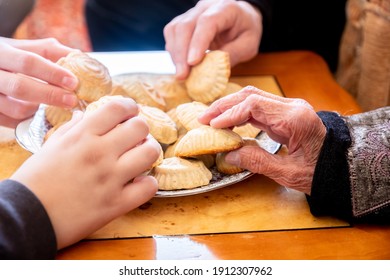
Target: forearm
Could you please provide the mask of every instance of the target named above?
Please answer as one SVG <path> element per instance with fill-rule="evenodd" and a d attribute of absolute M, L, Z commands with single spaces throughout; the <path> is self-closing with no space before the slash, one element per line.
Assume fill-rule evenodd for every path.
<path fill-rule="evenodd" d="M 0 183 L 0 259 L 54 259 L 57 248 L 55 235 L 49 218 L 44 208 L 34 194 L 24 186 L 12 180 L 5 180 Z"/>

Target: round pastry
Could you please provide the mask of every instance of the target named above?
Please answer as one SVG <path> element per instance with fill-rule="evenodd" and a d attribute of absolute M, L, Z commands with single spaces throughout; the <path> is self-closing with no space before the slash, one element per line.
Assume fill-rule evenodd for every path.
<path fill-rule="evenodd" d="M 108 70 L 105 66 L 95 59 L 84 53 L 80 51 L 75 51 L 70 53 L 65 57 L 61 58 L 57 63 L 58 64 L 74 73 L 79 80 L 79 85 L 76 91 L 78 98 L 84 100 L 88 102 L 92 102 L 97 100 L 101 97 L 110 93 L 112 85 L 111 78 Z"/>
<path fill-rule="evenodd" d="M 155 107 L 161 110 L 165 111 L 166 105 L 165 101 L 161 95 L 156 91 L 152 85 L 147 82 L 141 80 L 137 80 L 132 83 L 127 84 L 122 87 L 126 92 L 127 96 L 133 98 L 137 103 L 148 106 Z"/>

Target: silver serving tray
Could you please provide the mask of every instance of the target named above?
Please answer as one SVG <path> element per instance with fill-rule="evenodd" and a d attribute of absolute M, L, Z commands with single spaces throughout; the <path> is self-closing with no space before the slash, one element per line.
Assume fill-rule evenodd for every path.
<path fill-rule="evenodd" d="M 32 153 L 39 151 L 44 141 L 44 138 L 47 132 L 51 127 L 45 118 L 45 105 L 41 105 L 33 118 L 31 118 L 20 123 L 15 130 L 16 139 L 20 146 Z M 253 173 L 249 171 L 245 171 L 232 175 L 228 175 L 220 173 L 214 168 L 211 171 L 213 176 L 209 184 L 207 185 L 191 189 L 173 190 L 166 191 L 162 190 L 158 191 L 155 196 L 158 197 L 174 197 L 194 195 L 207 192 L 228 186 L 244 180 L 253 175 Z M 270 153 L 275 154 L 280 149 L 281 145 L 270 138 L 268 136 L 265 132 L 261 132 L 256 138 L 257 138 L 261 147 Z"/>

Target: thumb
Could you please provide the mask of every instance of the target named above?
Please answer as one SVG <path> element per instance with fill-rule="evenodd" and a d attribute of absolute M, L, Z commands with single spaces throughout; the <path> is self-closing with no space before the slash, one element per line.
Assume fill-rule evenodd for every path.
<path fill-rule="evenodd" d="M 313 175 L 314 173 L 314 168 L 298 159 L 290 155 L 282 155 L 272 154 L 259 147 L 249 146 L 245 146 L 237 150 L 231 152 L 226 155 L 225 160 L 229 163 L 250 171 L 254 173 L 262 174 L 272 179 L 279 184 L 305 193 L 310 195 Z"/>
<path fill-rule="evenodd" d="M 225 160 L 230 164 L 235 165 L 255 173 L 263 174 L 267 176 L 272 178 L 272 175 L 277 172 L 280 172 L 280 162 L 278 158 L 280 156 L 271 154 L 265 150 L 260 147 L 250 146 L 245 146 L 237 150 L 230 152 L 226 155 Z"/>

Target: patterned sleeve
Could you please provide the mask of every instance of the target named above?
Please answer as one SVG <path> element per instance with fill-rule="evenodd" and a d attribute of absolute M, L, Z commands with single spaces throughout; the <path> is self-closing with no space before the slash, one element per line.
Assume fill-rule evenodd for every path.
<path fill-rule="evenodd" d="M 34 194 L 27 188 L 23 185 L 15 181 L 10 180 L 0 181 L 0 259 L 52 259 L 56 256 L 57 248 L 56 239 L 51 222 L 43 206 Z"/>
<path fill-rule="evenodd" d="M 362 222 L 388 223 L 390 219 L 390 107 L 386 107 L 377 110 L 347 117 L 340 117 L 337 113 L 323 112 L 318 113 L 327 129 L 327 133 L 317 164 L 314 175 L 311 195 L 307 197 L 312 215 L 331 215 L 351 221 Z"/>

